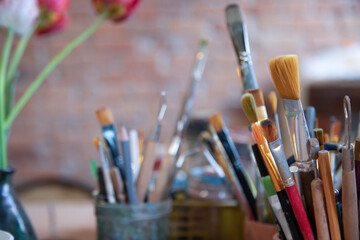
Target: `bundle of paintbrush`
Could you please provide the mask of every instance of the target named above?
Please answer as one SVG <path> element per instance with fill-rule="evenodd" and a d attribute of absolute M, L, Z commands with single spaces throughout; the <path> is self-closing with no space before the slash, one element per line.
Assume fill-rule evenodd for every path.
<path fill-rule="evenodd" d="M 167 106 L 165 91 L 161 93 L 160 106 L 156 121 L 151 131 L 151 135 L 143 154 L 142 150 L 143 142 L 143 134 L 139 134 L 136 130 L 131 130 L 129 135 L 124 124 L 121 124 L 120 132 L 118 134 L 113 116 L 109 108 L 99 109 L 96 114 L 102 127 L 102 136 L 94 138 L 94 143 L 100 154 L 100 167 L 97 167 L 96 161 L 91 163 L 92 171 L 98 182 L 98 199 L 111 203 L 119 202 L 133 204 L 146 202 L 156 202 L 166 200 L 169 196 L 172 184 L 177 171 L 181 166 L 181 161 L 178 161 L 179 152 L 184 132 L 188 125 L 190 114 L 194 101 L 195 93 L 202 76 L 208 53 L 207 42 L 203 39 L 197 52 L 193 71 L 191 77 L 191 81 L 185 96 L 176 126 L 175 132 L 169 147 L 168 152 L 161 164 L 160 170 L 154 182 L 154 168 L 156 157 L 156 150 L 159 144 L 162 122 Z"/>
<path fill-rule="evenodd" d="M 274 115 L 275 122 L 269 121 L 261 90 L 253 89 L 244 94 L 241 101 L 242 107 L 251 124 L 251 131 L 256 143 L 252 146 L 253 152 L 266 189 L 270 184 L 275 191 L 277 196 L 276 200 L 270 199 L 272 195 L 268 192 L 268 197 L 276 217 L 284 233 L 286 239 L 342 239 L 359 239 L 358 212 L 358 202 L 357 198 L 359 186 L 359 142 L 358 138 L 355 147 L 355 162 L 351 140 L 351 115 L 350 100 L 347 95 L 344 99 L 345 127 L 344 139 L 346 144 L 342 145 L 338 143 L 340 136 L 340 124 L 337 119 L 331 127 L 330 142 L 324 142 L 324 134 L 322 129 L 315 128 L 315 109 L 311 107 L 303 110 L 300 98 L 300 88 L 297 56 L 290 55 L 278 57 L 270 61 L 269 66 L 275 87 L 283 103 L 287 129 L 291 139 L 295 161 L 292 165 L 285 157 L 283 143 L 278 131 L 280 127 L 277 115 Z M 274 113 L 276 113 L 276 94 L 272 92 L 269 96 Z M 330 152 L 336 153 L 339 157 L 337 161 L 330 161 Z M 275 210 L 276 206 L 273 201 L 279 202 L 281 215 Z M 313 136 L 316 138 L 311 138 L 308 129 L 313 129 Z M 340 192 L 342 196 L 335 199 L 335 194 Z M 266 183 L 266 178 L 272 179 Z"/>

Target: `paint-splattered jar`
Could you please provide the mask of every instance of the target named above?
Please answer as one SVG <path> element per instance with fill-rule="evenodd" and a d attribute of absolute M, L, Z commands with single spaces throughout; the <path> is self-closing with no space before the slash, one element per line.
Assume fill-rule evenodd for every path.
<path fill-rule="evenodd" d="M 101 202 L 96 203 L 95 209 L 97 220 L 97 239 L 100 240 L 164 240 L 168 238 L 170 222 L 170 215 L 172 208 L 172 204 L 171 200 L 157 203 L 148 203 L 132 205 L 128 204 L 112 204 Z"/>

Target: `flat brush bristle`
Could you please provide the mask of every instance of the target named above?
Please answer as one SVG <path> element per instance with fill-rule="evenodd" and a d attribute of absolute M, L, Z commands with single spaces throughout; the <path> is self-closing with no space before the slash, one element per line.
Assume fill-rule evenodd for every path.
<path fill-rule="evenodd" d="M 222 115 L 220 114 L 222 113 L 218 113 L 209 118 L 209 121 L 211 125 L 212 125 L 216 132 L 218 132 L 222 130 L 225 126 Z"/>
<path fill-rule="evenodd" d="M 256 104 L 253 95 L 249 93 L 246 93 L 242 96 L 241 101 L 242 108 L 246 116 L 250 122 L 250 123 L 254 123 L 258 121 L 258 118 L 256 108 Z"/>
<path fill-rule="evenodd" d="M 257 107 L 262 106 L 266 105 L 265 104 L 263 94 L 261 90 L 259 89 L 250 89 L 252 90 L 248 90 L 248 93 L 252 94 L 253 96 Z"/>
<path fill-rule="evenodd" d="M 274 114 L 277 113 L 277 96 L 275 92 L 276 91 L 271 91 L 268 96 L 272 110 Z"/>
<path fill-rule="evenodd" d="M 263 133 L 266 139 L 269 143 L 274 141 L 278 139 L 278 134 L 277 129 L 271 120 L 267 119 L 261 122 L 261 126 L 263 131 Z"/>
<path fill-rule="evenodd" d="M 273 59 L 269 62 L 269 66 L 275 87 L 278 93 L 282 99 L 297 100 L 301 99 L 300 98 L 299 72 L 298 65 L 298 59 L 296 55 L 286 55 L 284 56 L 280 56 Z"/>
<path fill-rule="evenodd" d="M 267 143 L 265 138 L 261 127 L 260 124 L 258 124 L 256 123 L 252 125 L 252 130 L 255 140 L 258 145 L 263 145 Z"/>
<path fill-rule="evenodd" d="M 96 112 L 97 117 L 99 122 L 102 126 L 114 123 L 114 119 L 110 108 L 106 107 L 99 109 Z"/>
<path fill-rule="evenodd" d="M 314 133 L 314 137 L 317 138 L 317 139 L 319 142 L 320 147 L 322 145 L 324 145 L 324 140 L 323 129 L 319 128 L 315 128 L 313 131 Z"/>
<path fill-rule="evenodd" d="M 243 20 L 241 12 L 237 4 L 231 4 L 227 6 L 225 12 L 226 12 L 226 16 L 227 22 L 230 26 L 231 25 L 235 23 L 242 23 Z"/>

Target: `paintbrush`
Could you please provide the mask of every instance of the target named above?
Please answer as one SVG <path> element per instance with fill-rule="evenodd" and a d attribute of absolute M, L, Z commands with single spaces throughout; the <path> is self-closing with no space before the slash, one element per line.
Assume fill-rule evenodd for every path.
<path fill-rule="evenodd" d="M 324 191 L 326 207 L 329 226 L 330 234 L 332 240 L 334 239 L 339 240 L 341 239 L 340 232 L 339 223 L 337 215 L 335 200 L 334 190 L 331 177 L 330 165 L 329 152 L 325 150 L 321 150 L 320 152 L 319 150 L 319 156 L 318 160 L 320 175 L 323 182 Z"/>
<path fill-rule="evenodd" d="M 326 211 L 324 195 L 323 184 L 322 180 L 318 178 L 316 172 L 315 173 L 315 178 L 311 183 L 311 188 L 313 199 L 313 204 L 315 216 L 317 235 L 317 239 L 320 240 L 326 240 L 330 239 L 329 228 L 327 220 L 327 216 Z"/>
<path fill-rule="evenodd" d="M 263 120 L 261 123 L 264 135 L 268 143 L 268 145 L 273 156 L 286 189 L 287 194 L 298 224 L 302 233 L 302 235 L 305 240 L 310 239 L 315 239 L 309 222 L 303 205 L 300 197 L 295 185 L 295 181 L 293 179 L 287 162 L 282 143 L 277 134 L 277 130 L 270 120 Z"/>
<path fill-rule="evenodd" d="M 251 89 L 257 89 L 258 85 L 253 68 L 252 63 L 249 44 L 248 40 L 248 36 L 246 26 L 239 8 L 237 4 L 231 4 L 226 7 L 226 18 L 228 30 L 232 41 L 235 52 L 237 56 L 238 64 L 238 75 L 242 83 L 244 91 Z"/>
<path fill-rule="evenodd" d="M 264 187 L 268 200 L 277 219 L 285 235 L 286 239 L 293 239 L 292 236 L 289 226 L 284 213 L 281 207 L 279 198 L 276 193 L 276 191 L 272 182 L 270 176 L 266 167 L 264 161 L 257 144 L 253 144 L 255 145 L 252 145 L 252 149 L 261 177 L 261 181 Z"/>
<path fill-rule="evenodd" d="M 299 194 L 302 199 L 303 205 L 306 210 L 306 205 L 305 201 L 303 197 L 302 188 L 301 182 L 300 175 L 298 167 L 294 164 L 289 167 L 289 168 L 296 185 L 297 190 Z"/>
<path fill-rule="evenodd" d="M 274 159 L 269 148 L 261 127 L 259 123 L 253 123 L 252 126 L 252 130 L 255 140 L 259 147 L 262 156 L 271 179 L 280 201 L 281 206 L 284 212 L 286 218 L 289 225 L 290 229 L 293 239 L 303 239 L 301 232 L 292 208 L 287 194 L 283 183 L 277 168 L 275 164 Z"/>
<path fill-rule="evenodd" d="M 248 93 L 244 93 L 241 99 L 241 102 L 242 108 L 244 112 L 250 123 L 251 124 L 252 124 L 258 121 L 258 117 L 256 109 L 256 105 L 255 100 L 252 94 Z"/>
<path fill-rule="evenodd" d="M 251 179 L 247 179 L 245 174 L 245 170 L 243 166 L 239 155 L 226 127 L 221 114 L 219 112 L 208 119 L 210 123 L 214 129 L 224 148 L 230 161 L 238 179 L 242 187 L 244 193 L 246 197 L 248 203 L 255 219 L 257 219 L 256 207 L 256 203 L 255 198 L 251 190 L 249 182 L 247 182 Z"/>
<path fill-rule="evenodd" d="M 122 203 L 126 203 L 126 198 L 124 194 L 124 190 L 123 187 L 124 185 L 121 178 L 120 173 L 117 167 L 111 167 L 110 171 L 110 175 L 113 186 L 116 199 L 116 201 Z"/>
<path fill-rule="evenodd" d="M 345 130 L 345 143 L 342 150 L 342 169 L 343 167 L 342 176 L 342 199 L 343 221 L 344 235 L 345 239 L 359 239 L 358 211 L 357 204 L 358 203 L 356 187 L 356 180 L 355 173 L 354 164 L 353 148 L 351 144 L 351 110 L 350 99 L 347 95 L 344 98 Z"/>
<path fill-rule="evenodd" d="M 262 91 L 259 89 L 252 89 L 247 91 L 253 95 L 256 105 L 256 109 L 259 122 L 260 121 L 267 119 L 268 119 L 267 111 L 266 109 L 264 100 Z"/>
<path fill-rule="evenodd" d="M 140 169 L 139 143 L 138 134 L 137 130 L 133 129 L 132 128 L 129 132 L 129 136 L 130 150 L 131 155 L 132 165 L 134 180 L 135 181 L 137 180 Z"/>
<path fill-rule="evenodd" d="M 339 137 L 341 129 L 341 121 L 336 119 L 334 120 L 336 121 L 333 121 L 330 127 L 330 142 L 333 143 L 338 143 L 339 139 Z"/>
<path fill-rule="evenodd" d="M 270 103 L 270 105 L 274 115 L 274 120 L 276 124 L 278 131 L 278 136 L 281 140 L 281 135 L 279 119 L 277 111 L 277 106 L 278 102 L 276 93 L 274 92 L 276 91 L 271 91 L 268 96 Z"/>
<path fill-rule="evenodd" d="M 116 201 L 114 193 L 114 190 L 110 175 L 110 168 L 109 163 L 105 155 L 104 149 L 101 141 L 99 141 L 99 147 L 100 157 L 102 168 L 102 170 L 104 182 L 106 193 L 107 201 L 110 203 L 115 203 Z"/>
<path fill-rule="evenodd" d="M 282 100 L 285 114 L 287 121 L 286 121 L 288 130 L 290 134 L 296 163 L 299 169 L 302 184 L 303 188 L 310 186 L 311 182 L 314 178 L 315 165 L 312 159 L 308 157 L 307 144 L 310 137 L 305 119 L 300 97 L 299 71 L 298 66 L 298 59 L 296 55 L 287 55 L 274 58 L 269 63 L 271 73 L 275 87 Z M 306 208 L 308 211 L 309 222 L 315 222 L 314 213 L 310 211 L 312 208 L 313 203 L 311 193 L 312 192 L 304 189 L 303 192 L 306 203 Z"/>
<path fill-rule="evenodd" d="M 308 106 L 305 110 L 304 112 L 306 121 L 308 128 L 309 133 L 311 138 L 314 138 L 314 134 L 313 131 L 315 125 L 316 111 L 314 107 L 312 106 Z"/>
<path fill-rule="evenodd" d="M 106 202 L 107 200 L 107 194 L 105 184 L 104 176 L 102 167 L 98 166 L 100 167 L 97 167 L 97 173 L 98 179 L 99 191 L 97 197 L 98 200 L 102 200 Z"/>
<path fill-rule="evenodd" d="M 137 203 L 137 199 L 136 190 L 134 182 L 133 173 L 131 165 L 131 157 L 129 141 L 128 134 L 124 124 L 121 124 L 120 135 L 122 150 L 123 155 L 124 159 L 124 165 L 125 179 L 125 184 L 127 191 L 127 199 L 129 204 L 135 204 Z"/>
<path fill-rule="evenodd" d="M 141 203 L 145 200 L 146 193 L 148 189 L 151 177 L 153 170 L 156 157 L 155 154 L 155 149 L 159 140 L 161 132 L 162 122 L 167 106 L 166 96 L 166 92 L 162 92 L 161 94 L 159 111 L 158 111 L 156 123 L 154 124 L 151 135 L 150 140 L 147 144 L 143 163 L 141 167 L 138 179 L 136 183 L 138 201 Z"/>
<path fill-rule="evenodd" d="M 210 123 L 207 129 L 207 133 L 200 136 L 200 141 L 207 145 L 212 152 L 216 157 L 215 159 L 217 160 L 219 164 L 222 168 L 234 190 L 235 197 L 238 201 L 243 212 L 250 218 L 252 217 L 252 213 L 250 208 L 242 191 L 241 186 L 237 178 L 233 168 L 219 139 Z"/>
<path fill-rule="evenodd" d="M 160 169 L 159 174 L 156 181 L 154 190 L 150 196 L 149 201 L 154 202 L 160 201 L 168 197 L 174 179 L 176 174 L 176 160 L 178 156 L 184 132 L 187 127 L 189 120 L 190 115 L 195 99 L 195 93 L 197 89 L 203 73 L 208 54 L 208 44 L 207 40 L 201 40 L 199 49 L 196 54 L 196 57 L 191 80 L 186 93 L 184 99 L 179 116 L 177 122 L 175 132 L 169 146 L 167 154 L 165 158 L 162 162 Z"/>
<path fill-rule="evenodd" d="M 112 162 L 114 166 L 118 167 L 122 178 L 123 182 L 125 182 L 124 168 L 122 159 L 120 154 L 119 145 L 116 127 L 114 122 L 114 118 L 112 112 L 110 108 L 105 107 L 97 110 L 96 113 L 99 122 L 102 127 L 102 134 L 107 144 L 110 149 L 112 157 Z M 126 191 L 126 186 L 124 186 L 125 188 L 125 193 Z"/>
<path fill-rule="evenodd" d="M 320 150 L 324 150 L 324 142 L 323 129 L 319 128 L 315 128 L 313 131 L 314 133 L 314 137 L 318 139 L 317 140 L 319 141 Z"/>

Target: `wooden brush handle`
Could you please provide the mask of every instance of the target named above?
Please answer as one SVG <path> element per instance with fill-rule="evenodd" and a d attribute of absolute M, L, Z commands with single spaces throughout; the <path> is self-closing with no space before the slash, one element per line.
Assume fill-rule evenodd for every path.
<path fill-rule="evenodd" d="M 313 199 L 313 204 L 314 208 L 316 225 L 317 235 L 318 240 L 326 240 L 330 239 L 329 229 L 327 221 L 327 216 L 325 206 L 325 202 L 323 188 L 323 184 L 321 180 L 317 178 L 313 180 L 311 184 L 311 188 Z"/>
<path fill-rule="evenodd" d="M 155 187 L 155 189 L 151 194 L 149 198 L 148 202 L 157 202 L 161 201 L 165 198 L 167 197 L 166 194 L 169 187 L 172 183 L 173 182 L 170 183 L 170 176 L 176 172 L 176 168 L 175 157 L 169 154 L 167 154 L 165 158 L 162 162 L 160 168 L 159 174 L 156 180 Z"/>
<path fill-rule="evenodd" d="M 152 141 L 150 141 L 147 145 L 145 154 L 144 156 L 144 160 L 141 166 L 137 181 L 136 183 L 137 197 L 139 203 L 143 203 L 145 198 L 146 192 L 147 192 L 150 180 L 153 170 L 155 161 L 155 157 L 154 155 L 155 151 L 156 143 Z"/>
<path fill-rule="evenodd" d="M 111 167 L 110 172 L 110 176 L 113 184 L 115 195 L 117 202 L 126 203 L 126 199 L 124 193 L 123 185 L 124 187 L 124 185 L 121 178 L 119 170 L 117 167 Z"/>
<path fill-rule="evenodd" d="M 330 160 L 328 151 L 322 149 L 319 153 L 319 157 L 318 161 L 321 179 L 322 179 L 327 213 L 329 225 L 331 240 L 341 240 L 340 230 L 337 213 L 336 208 L 334 191 L 332 181 L 330 165 Z"/>
<path fill-rule="evenodd" d="M 296 188 L 295 184 L 289 187 L 286 187 L 286 191 L 294 213 L 298 224 L 302 234 L 304 240 L 314 240 L 314 236 L 308 219 L 301 199 Z"/>
<path fill-rule="evenodd" d="M 343 222 L 344 234 L 345 240 L 359 239 L 358 213 L 357 202 L 356 180 L 355 177 L 355 169 L 350 171 L 343 171 L 342 182 L 342 202 L 343 218 Z"/>

